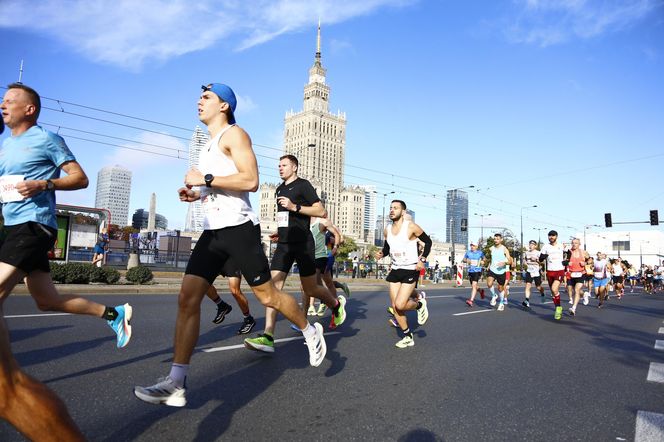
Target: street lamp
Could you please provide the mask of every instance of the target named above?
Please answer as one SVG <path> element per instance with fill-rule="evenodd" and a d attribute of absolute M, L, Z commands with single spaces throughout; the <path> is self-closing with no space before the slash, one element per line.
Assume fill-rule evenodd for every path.
<path fill-rule="evenodd" d="M 548 229 L 546 228 L 541 228 L 533 227 L 533 230 L 537 230 L 538 232 L 538 247 L 540 246 L 541 242 L 541 231 Z"/>
<path fill-rule="evenodd" d="M 535 208 L 538 206 L 536 205 L 530 205 L 532 206 L 527 206 L 521 207 L 520 212 L 520 247 L 523 248 L 523 210 L 526 209 Z M 523 253 L 520 253 L 520 264 L 522 270 L 523 268 Z"/>
<path fill-rule="evenodd" d="M 584 251 L 588 250 L 587 249 L 586 242 L 586 231 L 588 228 L 595 227 L 601 227 L 601 226 L 597 224 L 593 224 L 591 225 L 584 225 L 584 232 L 583 230 L 584 238 Z"/>
<path fill-rule="evenodd" d="M 480 216 L 481 220 L 481 232 L 480 241 L 478 241 L 480 244 L 478 244 L 479 248 L 481 249 L 481 241 L 484 239 L 483 234 L 483 219 L 486 215 L 487 217 L 492 215 L 491 213 L 485 214 L 474 213 L 475 216 Z"/>

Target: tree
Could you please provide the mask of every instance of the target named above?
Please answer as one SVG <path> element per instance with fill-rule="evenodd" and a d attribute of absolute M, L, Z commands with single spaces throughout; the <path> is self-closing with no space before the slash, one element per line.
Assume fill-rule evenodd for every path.
<path fill-rule="evenodd" d="M 350 254 L 358 249 L 357 245 L 353 239 L 349 237 L 345 237 L 344 241 L 337 250 L 336 261 L 340 262 L 348 260 Z"/>

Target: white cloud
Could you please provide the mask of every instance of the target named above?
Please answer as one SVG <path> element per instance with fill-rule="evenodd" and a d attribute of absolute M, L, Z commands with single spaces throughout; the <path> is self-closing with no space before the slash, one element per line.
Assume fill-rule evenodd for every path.
<path fill-rule="evenodd" d="M 326 24 L 338 23 L 357 16 L 369 14 L 382 7 L 399 7 L 411 4 L 417 0 L 365 0 L 361 2 L 353 0 L 255 0 L 251 1 L 229 0 L 106 0 L 49 0 L 38 2 L 27 2 L 23 0 L 2 0 L 0 28 L 20 28 L 44 34 L 61 42 L 96 62 L 114 65 L 136 71 L 149 62 L 161 62 L 187 53 L 204 49 L 226 38 L 240 51 L 270 40 L 286 32 L 293 32 L 313 25 L 321 16 Z"/>
<path fill-rule="evenodd" d="M 518 8 L 518 16 L 507 25 L 505 33 L 510 40 L 514 42 L 537 45 L 543 47 L 564 43 L 576 39 L 588 39 L 597 37 L 610 32 L 617 32 L 632 26 L 656 9 L 661 7 L 661 3 L 657 0 L 519 0 L 515 2 Z"/>

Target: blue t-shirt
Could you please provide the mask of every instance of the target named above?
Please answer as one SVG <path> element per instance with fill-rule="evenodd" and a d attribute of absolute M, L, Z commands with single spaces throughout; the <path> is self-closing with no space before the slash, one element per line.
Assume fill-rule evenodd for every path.
<path fill-rule="evenodd" d="M 467 251 L 464 256 L 464 259 L 470 259 L 471 263 L 468 268 L 468 272 L 471 273 L 481 272 L 482 268 L 479 264 L 480 260 L 484 258 L 484 253 L 480 249 L 475 251 Z"/>
<path fill-rule="evenodd" d="M 39 126 L 35 125 L 22 134 L 18 136 L 5 139 L 0 150 L 0 176 L 11 175 L 24 175 L 24 180 L 42 180 L 59 178 L 61 164 L 76 159 L 67 146 L 63 138 Z M 43 191 L 30 198 L 20 201 L 4 203 L 2 209 L 5 225 L 11 226 L 32 221 L 58 229 L 55 214 L 56 203 L 55 192 L 51 191 Z"/>

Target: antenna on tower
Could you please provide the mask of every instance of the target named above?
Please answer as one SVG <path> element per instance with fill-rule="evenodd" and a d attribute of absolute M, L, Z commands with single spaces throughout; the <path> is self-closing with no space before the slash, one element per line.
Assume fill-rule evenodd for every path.
<path fill-rule="evenodd" d="M 20 66 L 19 73 L 18 83 L 22 83 L 23 68 L 24 60 L 21 60 Z"/>

